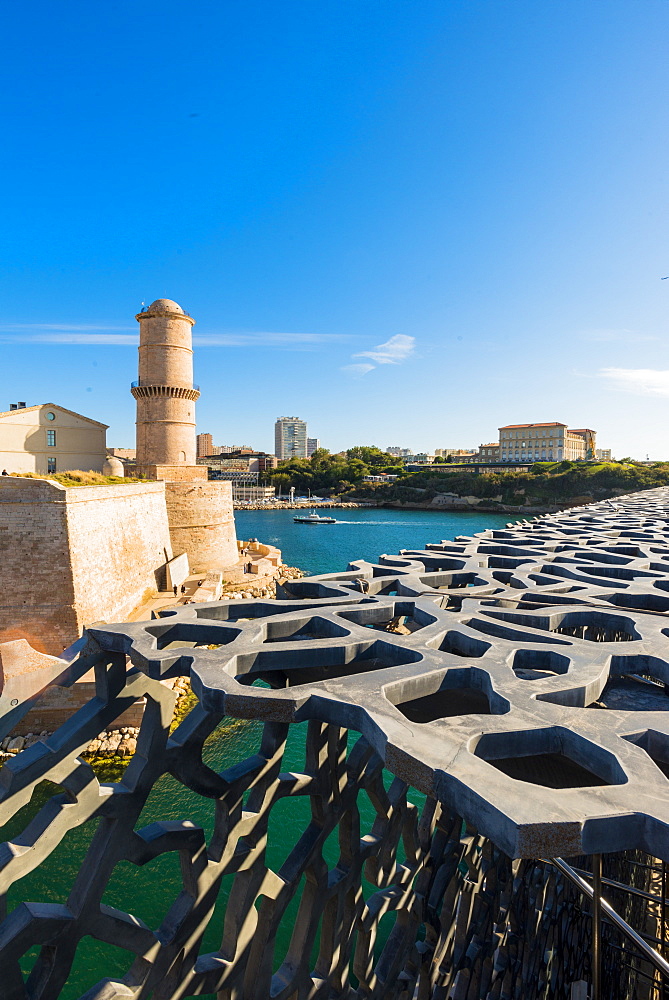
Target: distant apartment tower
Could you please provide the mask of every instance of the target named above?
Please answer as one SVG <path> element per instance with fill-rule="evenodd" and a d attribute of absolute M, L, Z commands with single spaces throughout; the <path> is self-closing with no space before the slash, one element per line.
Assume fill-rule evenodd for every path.
<path fill-rule="evenodd" d="M 280 460 L 289 460 L 293 458 L 307 458 L 307 426 L 306 422 L 295 417 L 280 417 L 275 424 L 275 455 Z"/>
<path fill-rule="evenodd" d="M 314 452 L 320 448 L 320 440 L 317 438 L 307 438 L 307 457 L 311 457 L 314 453 Z"/>
<path fill-rule="evenodd" d="M 396 446 L 390 446 L 386 448 L 386 453 L 394 457 L 408 457 L 414 454 L 411 449 L 403 448 Z"/>
<path fill-rule="evenodd" d="M 213 454 L 213 436 L 209 433 L 201 433 L 197 435 L 197 458 L 199 458 Z"/>
<path fill-rule="evenodd" d="M 499 428 L 500 462 L 584 460 L 593 458 L 595 454 L 596 432 L 590 429 L 568 429 L 566 424 L 559 422 L 548 422 L 544 423 L 507 425 Z"/>
<path fill-rule="evenodd" d="M 606 462 L 612 461 L 612 456 L 611 449 L 596 449 L 596 458 L 601 461 Z"/>

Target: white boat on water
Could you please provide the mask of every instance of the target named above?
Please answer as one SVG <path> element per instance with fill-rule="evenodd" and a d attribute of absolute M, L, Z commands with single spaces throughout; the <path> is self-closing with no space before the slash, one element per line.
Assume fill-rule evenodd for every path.
<path fill-rule="evenodd" d="M 309 515 L 301 516 L 297 516 L 293 518 L 294 522 L 305 524 L 332 524 L 337 523 L 335 518 L 329 517 L 322 517 L 313 510 Z"/>

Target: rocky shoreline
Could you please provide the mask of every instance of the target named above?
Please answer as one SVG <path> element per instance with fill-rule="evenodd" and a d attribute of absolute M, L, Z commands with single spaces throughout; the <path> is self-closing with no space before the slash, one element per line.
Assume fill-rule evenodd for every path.
<path fill-rule="evenodd" d="M 301 502 L 288 502 L 278 501 L 263 503 L 234 504 L 234 510 L 282 510 L 286 509 L 299 510 L 311 509 L 317 507 L 320 509 L 349 508 L 374 507 L 379 506 L 375 501 L 360 501 L 332 502 L 324 503 L 315 498 L 313 500 Z"/>
<path fill-rule="evenodd" d="M 566 503 L 562 504 L 542 505 L 504 505 L 500 503 L 490 504 L 481 503 L 477 504 L 462 503 L 458 504 L 434 504 L 430 502 L 420 503 L 414 503 L 398 501 L 389 501 L 376 505 L 382 509 L 431 511 L 437 513 L 469 513 L 473 512 L 520 515 L 525 514 L 546 514 L 555 513 L 573 506 L 580 505 Z"/>

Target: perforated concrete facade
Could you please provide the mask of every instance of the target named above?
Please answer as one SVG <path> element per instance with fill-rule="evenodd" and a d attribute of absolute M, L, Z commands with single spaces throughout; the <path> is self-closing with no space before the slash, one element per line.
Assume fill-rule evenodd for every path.
<path fill-rule="evenodd" d="M 87 991 L 86 1000 L 138 1000 L 212 995 L 249 1000 L 504 1000 L 569 1000 L 593 983 L 590 914 L 564 880 L 558 852 L 617 855 L 634 865 L 645 856 L 669 861 L 669 490 L 657 490 L 379 558 L 378 563 L 356 562 L 340 573 L 287 582 L 277 600 L 219 602 L 163 612 L 159 620 L 92 628 L 61 664 L 60 684 L 67 684 L 96 666 L 97 698 L 58 732 L 12 758 L 0 781 L 0 823 L 13 821 L 37 784 L 47 778 L 64 788 L 14 840 L 0 848 L 0 891 L 11 901 L 41 885 L 23 880 L 71 829 L 84 827 L 89 846 L 65 902 L 41 898 L 15 907 L 0 924 L 0 968 L 9 1000 L 25 1000 L 27 964 L 31 997 L 58 998 L 89 935 L 125 951 L 125 963 Z M 78 754 L 98 732 L 109 727 L 130 700 L 145 696 L 148 702 L 135 755 L 122 780 L 102 784 Z M 158 927 L 143 922 L 131 892 L 119 910 L 109 905 L 109 884 L 140 865 L 161 903 Z M 205 742 L 227 717 L 260 721 L 249 757 L 227 761 L 213 758 Z M 604 958 L 603 997 L 622 1000 L 648 998 L 615 938 Z M 182 799 L 185 815 L 141 826 L 145 807 L 157 783 L 167 774 L 191 793 Z M 170 729 L 174 696 L 159 680 L 188 675 L 199 701 L 174 731 Z M 7 733 L 24 710 L 8 684 L 0 697 L 0 735 Z M 301 729 L 303 754 L 287 765 L 286 745 Z M 179 885 L 164 877 L 169 855 L 179 854 Z M 289 850 L 271 851 L 278 822 Z M 644 905 L 652 898 L 635 880 L 643 930 Z M 18 677 L 24 699 L 31 678 Z M 198 796 L 198 816 L 186 815 Z"/>

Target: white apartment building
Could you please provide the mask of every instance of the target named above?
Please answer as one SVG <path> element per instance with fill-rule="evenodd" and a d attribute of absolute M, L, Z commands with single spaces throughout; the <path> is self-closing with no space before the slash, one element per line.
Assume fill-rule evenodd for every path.
<path fill-rule="evenodd" d="M 611 449 L 596 449 L 596 458 L 601 461 L 606 462 L 612 461 Z"/>
<path fill-rule="evenodd" d="M 320 440 L 317 438 L 307 438 L 307 457 L 311 458 L 315 451 L 320 448 Z"/>
<path fill-rule="evenodd" d="M 595 457 L 596 432 L 590 429 L 568 429 L 566 424 L 559 422 L 548 422 L 544 423 L 507 425 L 499 428 L 499 446 L 501 462 L 586 460 Z"/>
<path fill-rule="evenodd" d="M 295 417 L 281 417 L 276 420 L 275 427 L 275 455 L 280 460 L 289 460 L 295 458 L 307 458 L 307 425 L 305 421 Z"/>

